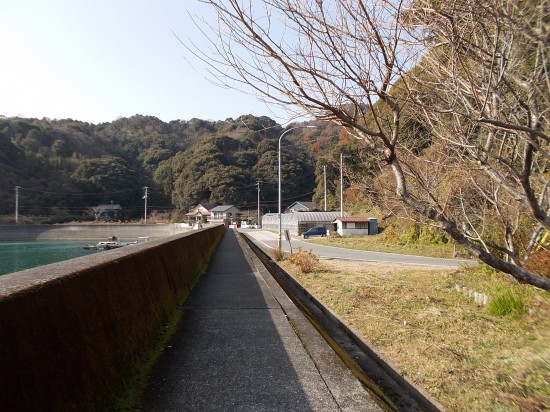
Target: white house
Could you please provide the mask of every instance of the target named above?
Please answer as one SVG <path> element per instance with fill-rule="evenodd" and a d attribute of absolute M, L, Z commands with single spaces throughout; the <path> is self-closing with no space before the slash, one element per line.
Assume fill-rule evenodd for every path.
<path fill-rule="evenodd" d="M 332 222 L 336 225 L 336 230 L 339 235 L 343 237 L 358 235 L 372 235 L 378 233 L 377 222 L 376 218 L 350 217 L 339 217 Z"/>
<path fill-rule="evenodd" d="M 220 206 L 217 206 L 209 210 L 211 214 L 210 221 L 215 222 L 220 222 L 228 219 L 232 221 L 240 218 L 241 212 L 238 208 L 232 205 L 224 205 Z"/>
<path fill-rule="evenodd" d="M 190 225 L 197 223 L 206 223 L 211 216 L 211 212 L 212 206 L 205 204 L 198 204 L 191 209 L 186 215 L 188 219 Z"/>

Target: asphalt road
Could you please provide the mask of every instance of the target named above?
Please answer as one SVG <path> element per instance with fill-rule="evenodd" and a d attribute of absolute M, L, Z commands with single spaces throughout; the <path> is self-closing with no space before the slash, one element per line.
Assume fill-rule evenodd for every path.
<path fill-rule="evenodd" d="M 291 237 L 291 244 L 293 251 L 300 247 L 306 250 L 310 250 L 319 257 L 327 259 L 336 259 L 371 262 L 379 262 L 397 264 L 406 264 L 428 266 L 457 268 L 466 265 L 473 265 L 477 264 L 474 260 L 436 258 L 390 253 L 364 251 L 340 248 L 314 244 L 297 237 Z M 269 231 L 258 229 L 241 229 L 242 232 L 250 236 L 255 243 L 264 250 L 268 250 L 276 247 L 277 243 L 278 234 Z M 289 244 L 283 236 L 283 251 L 290 252 Z"/>

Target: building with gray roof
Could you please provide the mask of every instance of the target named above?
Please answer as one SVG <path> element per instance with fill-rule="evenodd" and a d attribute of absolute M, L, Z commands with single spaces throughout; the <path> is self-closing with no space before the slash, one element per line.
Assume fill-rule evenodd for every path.
<path fill-rule="evenodd" d="M 311 228 L 321 226 L 326 228 L 331 231 L 334 231 L 334 227 L 333 223 L 336 218 L 340 217 L 340 212 L 298 212 L 294 213 L 283 213 L 281 219 L 282 230 L 288 229 L 291 234 L 295 235 L 299 235 Z M 279 219 L 277 213 L 267 213 L 262 218 L 262 228 L 264 229 L 278 231 L 279 229 Z"/>

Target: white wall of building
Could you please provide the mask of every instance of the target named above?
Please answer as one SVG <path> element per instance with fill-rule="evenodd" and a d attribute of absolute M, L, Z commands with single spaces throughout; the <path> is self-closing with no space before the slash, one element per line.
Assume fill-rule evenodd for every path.
<path fill-rule="evenodd" d="M 345 237 L 361 235 L 368 235 L 369 231 L 368 228 L 356 228 L 355 222 L 343 222 L 339 220 L 336 220 L 337 232 L 340 236 Z"/>

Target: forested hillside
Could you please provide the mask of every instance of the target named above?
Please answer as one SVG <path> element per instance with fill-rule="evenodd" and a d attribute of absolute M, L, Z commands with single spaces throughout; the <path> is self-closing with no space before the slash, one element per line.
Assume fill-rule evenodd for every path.
<path fill-rule="evenodd" d="M 132 117 L 95 125 L 69 119 L 61 120 L 10 118 L 0 118 L 0 193 L 3 200 L 0 206 L 0 215 L 13 215 L 15 206 L 15 187 L 19 186 L 19 215 L 47 216 L 47 221 L 56 222 L 89 218 L 89 207 L 111 202 L 122 205 L 126 218 L 134 219 L 144 215 L 143 187 L 148 187 L 148 207 L 150 211 L 171 211 L 176 219 L 198 202 L 217 204 L 234 204 L 242 208 L 257 210 L 257 182 L 260 181 L 261 206 L 264 212 L 277 210 L 277 168 L 278 138 L 285 129 L 267 117 L 244 116 L 223 121 L 208 121 L 196 119 L 166 123 L 154 117 L 137 115 Z M 312 129 L 298 129 L 283 139 L 282 150 L 283 176 L 283 197 L 286 204 L 296 200 L 311 200 L 315 186 L 315 158 L 331 148 L 336 139 L 324 137 L 315 140 Z M 329 128 L 314 130 L 316 137 L 336 132 Z"/>

